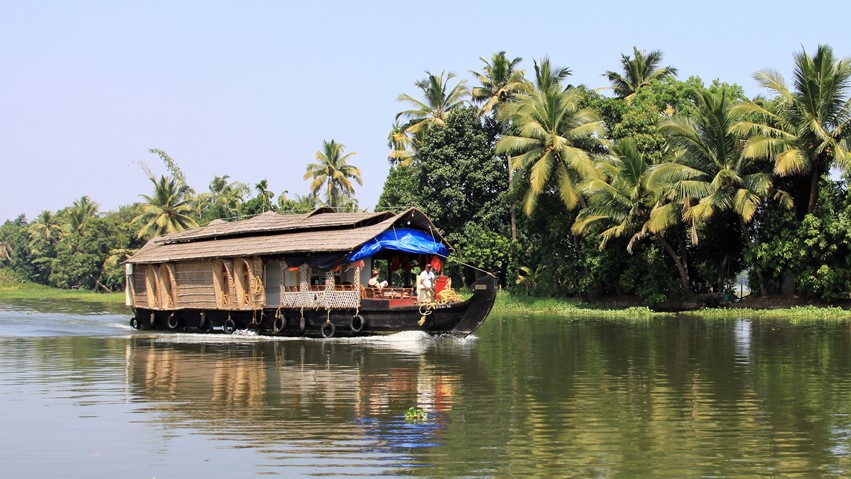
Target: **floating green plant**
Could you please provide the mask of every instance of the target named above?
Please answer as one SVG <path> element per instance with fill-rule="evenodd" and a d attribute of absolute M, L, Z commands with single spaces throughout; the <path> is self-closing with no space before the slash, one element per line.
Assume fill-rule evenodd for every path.
<path fill-rule="evenodd" d="M 405 414 L 405 422 L 410 423 L 425 423 L 428 419 L 428 413 L 424 410 L 415 406 L 411 406 L 413 407 L 408 408 Z"/>

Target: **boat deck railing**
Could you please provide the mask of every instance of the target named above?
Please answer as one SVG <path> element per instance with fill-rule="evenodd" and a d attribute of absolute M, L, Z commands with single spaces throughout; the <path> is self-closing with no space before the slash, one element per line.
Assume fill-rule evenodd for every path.
<path fill-rule="evenodd" d="M 304 289 L 294 286 L 286 286 L 281 292 L 280 304 L 284 307 L 297 308 L 311 308 L 315 309 L 322 308 L 332 309 L 337 308 L 350 308 L 357 307 L 362 299 L 407 300 L 415 300 L 416 296 L 413 288 L 396 287 L 374 288 L 355 285 L 341 284 L 329 287 L 318 285 L 310 285 Z"/>
<path fill-rule="evenodd" d="M 411 299 L 415 298 L 414 292 L 413 288 L 395 287 L 374 288 L 370 287 L 364 287 L 362 290 L 362 298 L 367 299 Z"/>

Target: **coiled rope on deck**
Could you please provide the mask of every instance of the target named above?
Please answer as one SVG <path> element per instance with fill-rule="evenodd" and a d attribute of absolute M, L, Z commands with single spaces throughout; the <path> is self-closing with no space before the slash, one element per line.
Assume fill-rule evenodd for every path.
<path fill-rule="evenodd" d="M 419 305 L 419 310 L 421 317 L 418 323 L 419 326 L 423 326 L 428 316 L 435 310 L 438 305 L 445 305 L 451 303 L 462 301 L 463 297 L 454 290 L 451 286 L 451 279 L 447 279 L 446 283 L 442 290 L 437 295 L 435 300 L 425 303 Z"/>

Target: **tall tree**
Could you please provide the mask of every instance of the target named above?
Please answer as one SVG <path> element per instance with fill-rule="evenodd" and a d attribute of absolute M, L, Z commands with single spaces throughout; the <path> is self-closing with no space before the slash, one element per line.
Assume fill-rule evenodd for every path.
<path fill-rule="evenodd" d="M 158 236 L 181 231 L 198 226 L 194 216 L 194 209 L 187 200 L 175 178 L 162 176 L 158 181 L 151 179 L 154 186 L 154 196 L 140 195 L 148 202 L 142 206 L 142 213 L 135 218 L 133 222 L 141 222 L 143 225 L 136 237 L 140 238 Z"/>
<path fill-rule="evenodd" d="M 808 188 L 796 197 L 796 202 L 807 204 L 806 213 L 815 211 L 819 183 L 833 165 L 848 170 L 851 165 L 847 139 L 851 129 L 851 99 L 848 94 L 851 83 L 851 59 L 836 60 L 830 46 L 820 45 L 812 58 L 805 51 L 795 54 L 794 91 L 788 89 L 784 79 L 778 72 L 768 69 L 757 72 L 754 76 L 760 85 L 777 94 L 774 102 L 757 100 L 745 102 L 736 110 L 748 119 L 734 126 L 735 131 L 749 136 L 744 155 L 758 158 L 767 158 L 773 160 L 775 173 L 780 176 L 805 176 L 808 180 Z"/>
<path fill-rule="evenodd" d="M 648 84 L 655 79 L 660 79 L 667 76 L 676 76 L 677 69 L 669 66 L 660 67 L 663 56 L 662 51 L 656 50 L 645 53 L 634 46 L 632 56 L 621 54 L 621 62 L 623 73 L 608 71 L 603 75 L 610 81 L 617 97 L 631 101 L 638 89 Z"/>
<path fill-rule="evenodd" d="M 580 211 L 572 227 L 574 234 L 585 234 L 593 230 L 599 230 L 600 250 L 604 249 L 609 240 L 621 237 L 630 238 L 626 249 L 631 253 L 635 242 L 644 235 L 646 222 L 650 219 L 650 212 L 656 201 L 656 195 L 647 185 L 650 166 L 631 140 L 622 140 L 613 145 L 611 157 L 606 161 L 601 161 L 598 165 L 604 176 L 600 178 L 594 178 L 582 184 L 582 193 L 588 198 L 588 205 Z"/>
<path fill-rule="evenodd" d="M 418 153 L 418 162 L 411 166 L 395 165 L 391 169 L 377 208 L 399 210 L 412 205 L 422 209 L 447 236 L 447 240 L 458 248 L 456 259 L 465 263 L 499 269 L 504 273 L 511 250 L 508 246 L 506 184 L 505 161 L 494 155 L 493 148 L 498 129 L 492 121 L 483 121 L 476 107 L 468 106 L 462 109 L 454 110 L 447 115 L 445 127 L 431 128 L 423 134 Z M 454 280 L 474 278 L 462 275 L 462 269 L 456 264 L 449 268 Z"/>
<path fill-rule="evenodd" d="M 12 220 L 7 220 L 0 225 L 0 266 L 6 266 L 13 270 L 24 278 L 31 279 L 35 279 L 38 274 L 34 269 L 32 263 L 33 257 L 29 248 L 30 236 L 28 232 L 28 222 L 23 214 Z"/>
<path fill-rule="evenodd" d="M 175 181 L 180 191 L 180 194 L 188 199 L 195 194 L 194 190 L 189 186 L 185 176 L 181 169 L 175 160 L 170 157 L 165 151 L 157 148 L 151 148 L 150 152 L 157 155 L 165 164 Z M 153 179 L 152 175 L 148 176 Z"/>
<path fill-rule="evenodd" d="M 284 192 L 279 196 L 278 203 L 278 212 L 283 213 L 307 213 L 314 210 L 316 208 L 318 200 L 315 194 L 312 193 L 304 196 L 296 195 L 294 199 L 288 199 Z"/>
<path fill-rule="evenodd" d="M 272 200 L 274 197 L 274 193 L 268 189 L 268 179 L 263 179 L 254 186 L 257 192 L 257 198 L 260 204 L 261 208 L 261 212 L 271 211 L 272 207 Z"/>
<path fill-rule="evenodd" d="M 212 220 L 217 219 L 223 219 L 230 220 L 240 217 L 246 198 L 250 192 L 249 186 L 238 181 L 228 181 L 229 177 L 227 174 L 223 176 L 215 176 L 209 185 L 209 192 L 201 193 L 196 200 L 200 211 L 200 217 L 203 223 L 207 223 Z"/>
<path fill-rule="evenodd" d="M 11 262 L 13 256 L 14 250 L 8 242 L 4 241 L 0 241 L 0 264 L 3 264 L 7 262 Z"/>
<path fill-rule="evenodd" d="M 481 111 L 485 113 L 497 110 L 501 104 L 511 101 L 517 94 L 525 89 L 526 81 L 524 77 L 525 72 L 515 68 L 523 60 L 519 56 L 509 61 L 504 50 L 493 54 L 490 61 L 480 56 L 480 60 L 485 64 L 481 72 L 470 71 L 482 85 L 472 88 L 471 97 L 473 102 L 482 104 Z"/>
<path fill-rule="evenodd" d="M 625 139 L 616 143 L 612 149 L 612 157 L 598 164 L 605 177 L 591 179 L 583 184 L 582 192 L 589 198 L 587 207 L 580 211 L 571 229 L 574 234 L 585 234 L 596 230 L 600 239 L 600 250 L 604 249 L 609 241 L 615 238 L 628 238 L 626 250 L 633 254 L 635 243 L 650 235 L 671 257 L 679 273 L 683 291 L 688 292 L 692 289 L 687 260 L 667 239 L 661 230 L 654 230 L 650 221 L 653 208 L 659 201 L 658 191 L 649 186 L 651 167 L 645 156 L 641 154 L 633 142 Z"/>
<path fill-rule="evenodd" d="M 315 155 L 317 162 L 308 164 L 304 179 L 311 180 L 310 188 L 313 194 L 318 194 L 323 188 L 325 192 L 325 200 L 327 205 L 336 208 L 344 206 L 346 198 L 354 196 L 352 180 L 356 181 L 359 185 L 363 185 L 360 168 L 348 163 L 349 159 L 354 156 L 354 152 L 343 154 L 346 145 L 333 141 L 324 141 L 322 150 L 317 151 Z"/>
<path fill-rule="evenodd" d="M 414 157 L 413 146 L 413 138 L 408 135 L 403 126 L 395 121 L 388 136 L 388 141 L 387 146 L 392 150 L 388 157 L 389 162 L 394 165 L 398 164 L 406 166 L 410 165 Z"/>
<path fill-rule="evenodd" d="M 568 67 L 558 67 L 552 64 L 548 57 L 544 57 L 540 63 L 534 61 L 535 79 L 535 86 L 539 91 L 556 90 L 567 90 L 571 85 L 563 86 L 563 81 L 573 73 Z"/>
<path fill-rule="evenodd" d="M 449 81 L 456 77 L 453 73 L 442 71 L 438 76 L 426 71 L 427 78 L 414 82 L 424 96 L 422 101 L 406 94 L 399 95 L 397 101 L 408 103 L 412 108 L 398 113 L 396 119 L 403 117 L 408 118 L 408 122 L 405 126 L 405 131 L 413 135 L 417 135 L 434 125 L 445 125 L 445 117 L 450 111 L 463 107 L 465 97 L 469 96 L 469 92 L 466 87 L 466 81 L 462 80 L 450 87 Z"/>
<path fill-rule="evenodd" d="M 519 56 L 509 61 L 504 50 L 493 54 L 490 62 L 483 57 L 479 58 L 485 65 L 482 73 L 470 71 L 479 80 L 481 86 L 472 88 L 472 99 L 474 103 L 483 103 L 481 111 L 485 114 L 493 111 L 494 117 L 498 117 L 498 110 L 500 106 L 514 100 L 519 93 L 529 90 L 529 84 L 525 77 L 525 71 L 515 68 L 523 60 Z M 512 240 L 517 240 L 515 211 L 512 207 L 510 213 L 511 235 Z M 508 178 L 509 188 L 513 180 L 513 170 L 508 163 L 506 170 Z M 501 130 L 505 129 L 506 125 L 501 124 Z M 506 163 L 509 159 L 505 158 Z"/>
<path fill-rule="evenodd" d="M 506 106 L 504 113 L 512 122 L 517 133 L 502 136 L 496 145 L 496 153 L 511 155 L 511 167 L 529 171 L 530 186 L 524 198 L 524 211 L 529 215 L 534 208 L 538 195 L 554 181 L 564 205 L 569 209 L 574 208 L 581 200 L 577 185 L 582 179 L 599 176 L 592 157 L 591 148 L 604 142 L 604 126 L 598 115 L 592 110 L 581 108 L 582 95 L 580 89 L 565 89 L 559 82 L 570 70 L 552 67 L 548 59 L 544 59 L 540 65 L 535 64 L 536 76 L 536 85 L 533 90 L 520 96 L 516 102 Z"/>
<path fill-rule="evenodd" d="M 84 227 L 89 221 L 97 216 L 98 210 L 98 205 L 87 196 L 84 196 L 75 201 L 67 212 L 68 219 L 67 224 L 68 231 L 73 234 L 82 235 L 84 232 Z"/>
<path fill-rule="evenodd" d="M 696 94 L 697 109 L 694 115 L 674 117 L 663 122 L 659 129 L 677 153 L 676 160 L 658 165 L 652 175 L 652 182 L 661 185 L 669 191 L 671 196 L 683 204 L 683 220 L 692 226 L 693 242 L 697 243 L 697 225 L 706 223 L 713 215 L 721 213 L 732 213 L 738 220 L 743 241 L 747 244 L 751 243 L 748 226 L 761 203 L 771 196 L 778 199 L 784 206 L 791 207 L 791 199 L 785 192 L 774 189 L 770 173 L 761 169 L 753 158 L 742 154 L 742 140 L 730 129 L 736 120 L 732 112 L 732 103 L 725 92 L 714 93 L 703 90 Z M 719 271 L 719 277 L 731 259 L 728 253 L 723 256 Z"/>
<path fill-rule="evenodd" d="M 55 214 L 48 210 L 45 210 L 38 214 L 36 220 L 27 228 L 31 238 L 31 245 L 37 250 L 42 250 L 46 248 L 53 249 L 58 242 L 63 231 L 63 223 L 59 215 Z"/>

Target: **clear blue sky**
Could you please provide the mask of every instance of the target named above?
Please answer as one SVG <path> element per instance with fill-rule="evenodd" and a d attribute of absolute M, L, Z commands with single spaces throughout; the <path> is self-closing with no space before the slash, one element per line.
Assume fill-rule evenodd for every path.
<path fill-rule="evenodd" d="M 664 51 L 664 64 L 679 68 L 679 77 L 700 76 L 707 84 L 715 79 L 742 85 L 749 96 L 761 93 L 752 78 L 754 71 L 773 67 L 790 80 L 793 54 L 803 48 L 812 53 L 820 42 L 831 45 L 839 57 L 851 56 L 850 3 L 845 0 L 814 2 L 610 2 L 422 2 L 148 1 L 0 0 L 0 221 L 25 213 L 30 221 L 43 209 L 55 211 L 88 194 L 105 212 L 139 200 L 139 193 L 151 194 L 152 186 L 137 162 L 143 161 L 158 175 L 167 170 L 149 148 L 162 148 L 179 163 L 193 188 L 204 192 L 215 174 L 253 185 L 265 177 L 276 194 L 288 189 L 290 196 L 308 193 L 304 170 L 324 141 L 334 139 L 356 153 L 351 162 L 362 169 L 364 184 L 355 191 L 362 207 L 373 209 L 388 171 L 386 138 L 396 113 L 406 107 L 395 99 L 402 92 L 418 97 L 414 82 L 429 72 L 450 71 L 474 84 L 469 70 L 481 71 L 480 57 L 505 49 L 510 57 L 523 57 L 522 67 L 531 72 L 533 59 L 549 56 L 555 64 L 573 69 L 571 83 L 605 87 L 602 72 L 619 69 L 619 57 L 635 47 Z"/>

